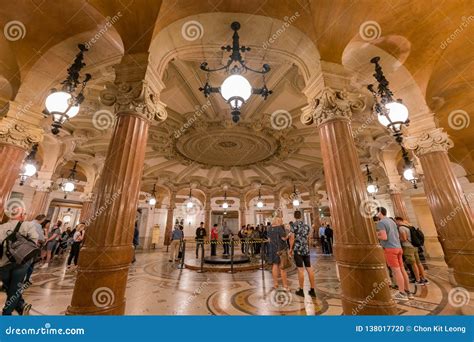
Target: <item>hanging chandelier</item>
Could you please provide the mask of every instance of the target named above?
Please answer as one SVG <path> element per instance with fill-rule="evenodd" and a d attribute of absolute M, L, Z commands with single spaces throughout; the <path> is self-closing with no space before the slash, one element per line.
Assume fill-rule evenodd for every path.
<path fill-rule="evenodd" d="M 256 206 L 259 208 L 263 208 L 264 207 L 264 203 L 261 196 L 261 192 L 259 188 L 257 203 L 256 202 Z"/>
<path fill-rule="evenodd" d="M 417 185 L 418 179 L 416 172 L 416 170 L 413 164 L 412 160 L 410 160 L 409 155 L 406 149 L 402 146 L 401 145 L 402 157 L 404 161 L 404 165 L 403 178 L 408 181 L 412 184 L 414 189 L 417 189 Z"/>
<path fill-rule="evenodd" d="M 148 201 L 149 205 L 153 206 L 156 205 L 156 184 L 154 184 L 153 187 L 151 195 L 151 197 Z"/>
<path fill-rule="evenodd" d="M 36 174 L 37 170 L 37 163 L 35 159 L 38 148 L 38 144 L 33 144 L 32 149 L 28 155 L 25 159 L 20 173 L 20 181 L 19 186 L 23 186 L 27 179 L 32 176 Z"/>
<path fill-rule="evenodd" d="M 296 189 L 296 185 L 294 185 L 294 190 L 292 194 L 293 199 L 292 202 L 292 203 L 294 207 L 298 207 L 302 204 L 302 200 L 300 198 L 298 193 Z"/>
<path fill-rule="evenodd" d="M 367 192 L 371 195 L 375 196 L 379 189 L 378 184 L 376 184 L 376 183 L 378 179 L 376 177 L 376 182 L 373 180 L 371 171 L 370 171 L 368 166 L 366 163 L 367 181 Z"/>
<path fill-rule="evenodd" d="M 231 53 L 227 62 L 224 66 L 214 69 L 209 68 L 208 63 L 204 62 L 200 65 L 200 69 L 207 72 L 206 83 L 198 89 L 203 92 L 206 98 L 212 93 L 219 93 L 230 106 L 233 123 L 237 123 L 240 119 L 241 109 L 244 103 L 249 99 L 252 94 L 260 95 L 265 99 L 273 92 L 267 88 L 265 81 L 265 74 L 270 71 L 270 66 L 264 63 L 261 70 L 256 70 L 248 67 L 241 54 L 251 50 L 250 47 L 240 45 L 238 31 L 240 28 L 240 22 L 233 22 L 230 27 L 234 32 L 232 39 L 232 45 L 222 46 L 221 49 Z M 223 70 L 229 75 L 224 81 L 220 87 L 212 87 L 209 83 L 209 73 Z M 243 75 L 248 71 L 262 75 L 263 83 L 263 88 L 253 88 L 248 80 Z"/>
<path fill-rule="evenodd" d="M 227 201 L 227 195 L 225 190 L 224 197 L 224 202 L 222 204 L 222 208 L 224 209 L 228 209 L 230 206 L 228 202 Z"/>
<path fill-rule="evenodd" d="M 397 142 L 401 143 L 402 139 L 402 134 L 401 130 L 403 126 L 408 126 L 409 122 L 408 115 L 409 117 L 409 111 L 400 98 L 396 100 L 393 97 L 393 93 L 389 88 L 389 83 L 383 73 L 382 68 L 379 63 L 381 57 L 374 57 L 369 61 L 375 65 L 375 72 L 373 75 L 378 83 L 377 90 L 375 90 L 374 85 L 370 84 L 367 87 L 374 97 L 374 112 L 377 114 L 378 122 L 384 126 L 392 132 Z"/>
<path fill-rule="evenodd" d="M 45 105 L 46 109 L 42 112 L 47 116 L 52 116 L 53 121 L 51 130 L 54 135 L 58 134 L 59 130 L 66 121 L 74 117 L 78 114 L 81 104 L 85 98 L 83 94 L 84 89 L 88 81 L 92 78 L 90 74 L 86 73 L 82 83 L 79 79 L 81 69 L 86 65 L 83 61 L 83 53 L 88 50 L 85 45 L 79 43 L 78 47 L 80 51 L 76 56 L 72 65 L 67 69 L 68 75 L 66 79 L 62 82 L 62 89 L 58 90 L 53 88 L 45 101 Z M 75 93 L 76 89 L 80 83 L 82 86 L 77 95 Z"/>
<path fill-rule="evenodd" d="M 77 170 L 77 166 L 78 162 L 76 160 L 72 169 L 70 169 L 70 173 L 68 178 L 65 182 L 60 184 L 61 189 L 62 189 L 65 194 L 63 199 L 66 199 L 68 194 L 73 192 L 75 189 L 76 178 Z"/>
<path fill-rule="evenodd" d="M 190 188 L 188 201 L 187 201 L 186 205 L 187 209 L 192 209 L 194 205 L 192 195 L 192 189 Z"/>

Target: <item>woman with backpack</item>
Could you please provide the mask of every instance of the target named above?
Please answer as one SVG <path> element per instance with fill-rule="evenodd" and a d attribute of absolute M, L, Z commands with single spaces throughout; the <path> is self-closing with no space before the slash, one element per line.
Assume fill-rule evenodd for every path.
<path fill-rule="evenodd" d="M 418 235 L 415 227 L 412 226 L 408 221 L 401 217 L 396 217 L 395 220 L 398 226 L 400 239 L 403 251 L 403 255 L 406 259 L 406 263 L 412 266 L 415 277 L 415 284 L 423 286 L 429 284 L 429 282 L 426 278 L 424 268 L 420 260 L 418 253 L 418 248 L 422 243 L 421 239 Z"/>

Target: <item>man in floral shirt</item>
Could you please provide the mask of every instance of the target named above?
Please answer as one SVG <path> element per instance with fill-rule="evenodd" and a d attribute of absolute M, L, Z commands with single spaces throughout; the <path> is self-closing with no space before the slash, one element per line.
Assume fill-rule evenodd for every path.
<path fill-rule="evenodd" d="M 301 220 L 301 211 L 295 211 L 294 214 L 295 222 L 291 225 L 290 232 L 290 253 L 294 252 L 294 260 L 298 270 L 299 289 L 296 291 L 296 295 L 304 297 L 304 293 L 303 289 L 304 285 L 304 268 L 307 271 L 311 287 L 308 293 L 312 298 L 316 297 L 315 289 L 315 282 L 314 271 L 311 266 L 310 261 L 310 251 L 309 247 L 310 231 L 310 227 Z"/>

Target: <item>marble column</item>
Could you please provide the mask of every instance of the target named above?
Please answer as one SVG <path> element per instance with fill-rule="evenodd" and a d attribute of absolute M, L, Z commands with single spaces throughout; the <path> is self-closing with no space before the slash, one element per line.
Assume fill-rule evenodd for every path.
<path fill-rule="evenodd" d="M 210 236 L 211 216 L 211 197 L 210 193 L 206 193 L 206 196 L 204 210 L 204 220 L 206 232 L 208 237 Z"/>
<path fill-rule="evenodd" d="M 239 210 L 240 222 L 240 226 L 246 225 L 246 209 L 247 205 L 245 200 L 245 196 L 241 195 L 239 201 Z"/>
<path fill-rule="evenodd" d="M 83 202 L 83 203 L 80 216 L 80 222 L 87 222 L 92 216 L 93 218 L 94 210 L 94 204 L 93 199 L 85 199 Z"/>
<path fill-rule="evenodd" d="M 35 190 L 31 204 L 30 209 L 29 207 L 28 213 L 27 220 L 33 220 L 37 215 L 42 214 L 46 215 L 47 213 L 49 198 L 50 191 L 46 190 L 47 191 Z"/>
<path fill-rule="evenodd" d="M 326 185 L 329 196 L 329 201 L 335 240 L 334 250 L 341 283 L 341 298 L 344 315 L 366 315 L 397 314 L 397 308 L 391 297 L 383 251 L 377 237 L 375 227 L 371 219 L 373 208 L 366 210 L 367 205 L 370 201 L 367 196 L 362 173 L 353 170 L 360 170 L 360 163 L 352 134 L 350 121 L 352 114 L 352 110 L 363 109 L 363 103 L 359 100 L 350 101 L 345 93 L 325 87 L 319 94 L 315 100 L 315 107 L 303 113 L 302 121 L 307 124 L 316 123 L 319 132 Z"/>
<path fill-rule="evenodd" d="M 406 206 L 401 194 L 401 192 L 394 190 L 390 190 L 390 196 L 393 206 L 394 211 L 394 215 L 397 216 L 404 218 L 406 220 L 408 220 L 408 214 Z"/>
<path fill-rule="evenodd" d="M 174 221 L 174 211 L 176 204 L 176 191 L 172 191 L 170 195 L 170 202 L 167 213 L 166 226 L 165 230 L 164 243 L 165 247 L 170 245 L 171 235 L 173 229 Z"/>
<path fill-rule="evenodd" d="M 114 84 L 109 83 L 100 96 L 102 103 L 108 106 L 114 105 L 117 118 L 105 161 L 103 173 L 107 177 L 101 177 L 98 188 L 97 201 L 98 210 L 93 221 L 86 230 L 85 245 L 81 251 L 77 276 L 71 303 L 66 314 L 97 315 L 122 315 L 125 310 L 125 292 L 129 268 L 133 255 L 132 244 L 137 207 L 149 127 L 152 120 L 162 120 L 166 118 L 166 113 L 157 98 L 156 92 L 151 82 L 147 81 L 148 54 L 138 54 L 133 56 L 125 55 L 120 64 L 115 66 L 116 79 Z"/>
<path fill-rule="evenodd" d="M 0 124 L 0 211 L 0 221 L 8 205 L 7 202 L 11 194 L 15 182 L 18 178 L 21 169 L 22 163 L 32 145 L 41 141 L 42 135 L 37 130 L 28 128 L 17 120 L 6 117 L 1 119 Z M 20 205 L 17 202 L 15 206 Z"/>
<path fill-rule="evenodd" d="M 453 269 L 454 279 L 458 285 L 474 292 L 474 224 L 470 209 L 461 187 L 451 167 L 447 151 L 454 145 L 448 136 L 440 127 L 416 136 L 408 137 L 405 141 L 405 145 L 414 151 L 419 158 L 424 173 L 423 186 L 438 234 L 440 242 L 444 250 L 446 263 Z"/>

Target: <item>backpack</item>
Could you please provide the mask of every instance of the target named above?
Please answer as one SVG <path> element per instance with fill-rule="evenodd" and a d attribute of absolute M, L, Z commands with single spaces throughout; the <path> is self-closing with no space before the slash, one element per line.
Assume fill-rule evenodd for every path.
<path fill-rule="evenodd" d="M 26 237 L 19 233 L 20 225 L 21 227 L 22 222 L 18 222 L 14 230 L 6 237 L 2 243 L 1 254 L 2 258 L 4 252 L 11 263 L 22 265 L 35 258 L 40 255 L 40 249 L 34 241 Z"/>
<path fill-rule="evenodd" d="M 415 247 L 422 247 L 424 244 L 424 235 L 422 231 L 413 226 L 411 226 L 409 227 L 411 238 L 411 244 Z"/>

